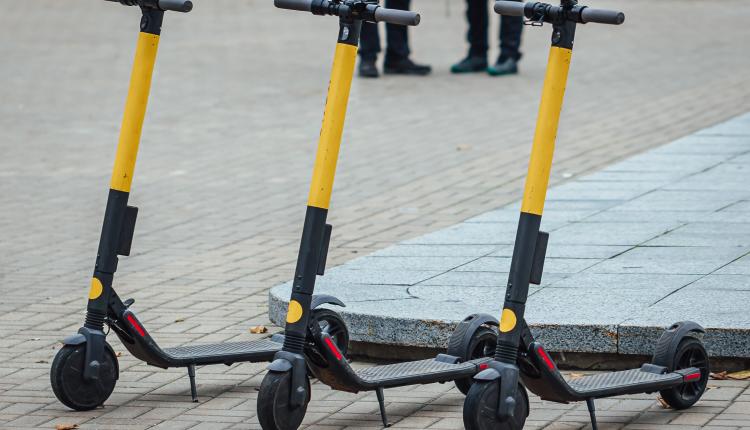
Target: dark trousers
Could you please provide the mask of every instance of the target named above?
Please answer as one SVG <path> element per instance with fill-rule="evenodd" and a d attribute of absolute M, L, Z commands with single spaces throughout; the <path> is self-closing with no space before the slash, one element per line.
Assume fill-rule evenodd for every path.
<path fill-rule="evenodd" d="M 488 0 L 467 0 L 467 19 L 469 24 L 469 28 L 467 37 L 470 45 L 469 56 L 486 57 L 489 46 L 488 41 L 489 12 L 488 5 Z M 523 25 L 523 17 L 513 17 L 502 15 L 499 34 L 501 54 L 499 55 L 503 58 L 512 58 L 516 60 L 520 59 L 521 55 L 519 50 Z"/>
<path fill-rule="evenodd" d="M 406 26 L 386 24 L 386 52 L 385 63 L 396 62 L 408 58 L 410 53 L 408 45 L 408 31 Z M 362 25 L 359 48 L 359 53 L 363 59 L 375 60 L 378 54 L 381 50 L 380 41 L 377 24 L 368 22 L 364 22 Z M 410 0 L 385 0 L 384 7 L 403 10 L 409 10 L 410 4 Z"/>

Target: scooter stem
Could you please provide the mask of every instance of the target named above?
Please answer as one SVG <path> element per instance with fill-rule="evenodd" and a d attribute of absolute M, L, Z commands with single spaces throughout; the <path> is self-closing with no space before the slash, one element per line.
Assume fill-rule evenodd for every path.
<path fill-rule="evenodd" d="M 575 22 L 565 21 L 553 23 L 552 45 L 549 56 L 523 197 L 521 211 L 510 272 L 500 324 L 496 355 L 497 360 L 510 364 L 515 364 L 522 332 L 525 307 L 529 287 L 536 258 L 537 246 L 540 242 L 540 226 L 552 164 L 555 142 L 572 53 Z"/>
<path fill-rule="evenodd" d="M 338 39 L 335 52 L 318 146 L 312 177 L 307 209 L 286 320 L 284 351 L 299 354 L 303 353 L 310 313 L 312 296 L 317 275 L 323 273 L 331 227 L 326 224 L 327 211 L 329 207 L 351 85 L 354 73 L 361 21 L 341 18 Z"/>
<path fill-rule="evenodd" d="M 123 231 L 123 222 L 128 211 L 127 202 L 132 182 L 138 148 L 148 100 L 161 30 L 161 26 L 164 12 L 159 10 L 143 9 L 143 16 L 141 20 L 141 29 L 138 38 L 128 94 L 126 101 L 110 186 L 110 190 L 100 239 L 94 275 L 92 280 L 88 306 L 87 328 L 102 329 L 101 323 L 106 315 L 111 289 L 113 275 L 117 267 L 118 253 Z M 89 315 L 95 320 L 90 321 Z"/>

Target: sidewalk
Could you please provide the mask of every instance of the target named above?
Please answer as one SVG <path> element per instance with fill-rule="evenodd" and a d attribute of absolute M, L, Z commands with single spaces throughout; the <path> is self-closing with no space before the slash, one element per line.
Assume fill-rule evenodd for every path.
<path fill-rule="evenodd" d="M 268 290 L 292 277 L 337 30 L 336 20 L 274 9 L 272 1 L 199 0 L 190 14 L 166 14 L 130 202 L 140 208 L 131 256 L 120 260 L 116 282 L 119 295 L 136 299 L 134 309 L 161 346 L 257 339 L 248 329 L 261 324 L 275 330 L 268 318 Z M 136 361 L 112 335 L 109 339 L 120 356 L 120 380 L 106 407 L 87 413 L 70 412 L 53 397 L 48 370 L 62 338 L 81 327 L 140 19 L 137 9 L 106 1 L 7 1 L 0 18 L 0 101 L 0 399 L 0 429 L 54 428 L 57 423 L 77 423 L 84 429 L 257 429 L 255 397 L 266 364 L 202 367 L 197 370 L 200 404 L 191 403 L 186 372 L 182 368 L 166 371 Z M 377 80 L 354 79 L 329 221 L 334 226 L 329 268 L 405 240 L 427 234 L 519 199 L 548 52 L 550 29 L 524 30 L 521 73 L 495 80 L 485 75 L 451 76 L 447 68 L 465 53 L 463 2 L 413 1 L 424 19 L 409 35 L 416 60 L 433 64 L 434 74 L 423 79 L 390 76 Z M 599 0 L 591 6 L 625 9 L 628 21 L 621 27 L 580 25 L 559 135 L 560 144 L 552 183 L 558 184 L 750 110 L 750 56 L 744 55 L 747 5 L 741 0 L 715 2 Z M 683 413 L 661 410 L 652 398 L 605 401 L 598 408 L 619 423 L 604 428 L 644 429 L 669 421 L 673 429 L 692 429 L 688 423 L 704 422 L 730 430 L 749 425 L 747 383 L 719 381 L 699 408 Z M 387 390 L 388 409 L 397 427 L 459 429 L 462 396 L 448 384 Z M 375 396 L 336 393 L 316 383 L 308 421 L 315 430 L 377 428 Z M 586 413 L 578 408 L 538 403 L 528 428 L 582 428 Z"/>
<path fill-rule="evenodd" d="M 748 181 L 750 154 L 750 114 L 746 114 L 551 189 L 542 222 L 542 230 L 550 233 L 542 285 L 531 288 L 526 317 L 535 335 L 552 351 L 637 354 L 649 355 L 662 330 L 674 322 L 690 319 L 707 328 L 705 341 L 710 354 L 717 357 L 750 357 L 750 187 Z M 335 295 L 348 305 L 342 311 L 355 341 L 387 345 L 444 348 L 455 324 L 472 313 L 483 312 L 497 316 L 502 305 L 518 215 L 517 203 L 436 232 L 403 242 L 329 270 L 317 283 L 316 293 Z M 278 324 L 283 320 L 291 284 L 285 284 L 270 291 L 270 318 Z"/>

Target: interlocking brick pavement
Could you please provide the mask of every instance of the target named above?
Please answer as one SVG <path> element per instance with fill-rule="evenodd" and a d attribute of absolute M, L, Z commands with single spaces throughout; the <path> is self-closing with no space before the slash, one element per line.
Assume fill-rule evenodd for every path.
<path fill-rule="evenodd" d="M 335 20 L 273 10 L 271 2 L 218 0 L 197 3 L 192 14 L 167 16 L 131 201 L 141 209 L 132 255 L 121 262 L 115 286 L 123 297 L 135 297 L 140 317 L 162 345 L 254 338 L 247 327 L 266 323 L 266 289 L 291 277 L 336 31 Z M 254 400 L 264 365 L 208 366 L 198 370 L 200 405 L 189 403 L 186 375 L 180 370 L 161 371 L 121 356 L 121 379 L 106 408 L 74 414 L 56 402 L 48 386 L 48 367 L 62 337 L 75 331 L 81 322 L 133 52 L 139 12 L 108 2 L 5 1 L 0 19 L 0 151 L 0 428 L 50 428 L 59 423 L 80 423 L 85 428 L 256 428 Z M 335 227 L 329 265 L 450 224 L 518 199 L 544 71 L 549 29 L 526 29 L 521 74 L 515 77 L 449 76 L 447 67 L 465 53 L 462 3 L 415 1 L 424 23 L 412 32 L 415 58 L 435 65 L 436 73 L 425 79 L 393 78 L 354 83 L 330 220 Z M 740 0 L 713 2 L 606 0 L 596 6 L 624 8 L 629 19 L 624 27 L 580 27 L 560 133 L 555 183 L 666 142 L 750 109 L 750 56 L 746 55 L 748 10 Z M 601 412 L 612 411 L 613 428 L 655 428 L 678 419 L 725 428 L 747 427 L 747 384 L 721 382 L 698 407 L 684 414 L 660 410 L 653 402 L 636 407 L 617 400 Z M 389 410 L 398 427 L 460 428 L 461 396 L 447 384 L 388 391 Z M 377 427 L 373 394 L 349 395 L 317 387 L 308 420 L 316 428 Z M 537 406 L 529 425 L 580 428 L 586 419 L 579 406 Z M 691 428 L 679 422 L 666 427 Z"/>

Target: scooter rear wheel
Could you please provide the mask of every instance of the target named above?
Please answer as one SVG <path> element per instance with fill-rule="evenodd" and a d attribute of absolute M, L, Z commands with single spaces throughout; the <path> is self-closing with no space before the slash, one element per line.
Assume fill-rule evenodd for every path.
<path fill-rule="evenodd" d="M 453 355 L 459 355 L 463 361 L 467 361 L 480 358 L 494 356 L 497 339 L 497 329 L 485 326 L 481 326 L 471 334 L 471 338 L 466 351 L 452 351 L 449 349 L 448 354 Z M 466 396 L 474 382 L 473 377 L 459 379 L 454 381 L 457 388 Z"/>
<path fill-rule="evenodd" d="M 529 413 L 529 401 L 525 387 L 519 383 L 516 391 L 515 400 L 516 404 L 513 417 L 503 422 L 499 420 L 496 413 L 499 393 L 499 381 L 476 381 L 471 387 L 465 399 L 463 410 L 463 422 L 466 430 L 521 430 Z"/>
<path fill-rule="evenodd" d="M 348 350 L 349 334 L 346 324 L 338 313 L 329 309 L 319 308 L 312 311 L 312 316 L 313 320 L 317 321 L 322 332 L 328 334 L 332 339 L 341 353 L 345 356 Z"/>
<path fill-rule="evenodd" d="M 700 369 L 701 373 L 700 379 L 695 382 L 686 382 L 678 386 L 665 390 L 660 391 L 661 396 L 673 409 L 685 409 L 690 407 L 700 399 L 706 389 L 709 376 L 709 360 L 708 355 L 702 343 L 699 339 L 692 337 L 685 337 L 680 342 L 675 351 L 668 351 L 673 354 L 673 367 L 668 370 L 672 371 L 694 367 Z M 654 362 L 658 364 L 661 360 L 656 356 Z"/>
<path fill-rule="evenodd" d="M 106 344 L 100 365 L 98 379 L 94 380 L 86 380 L 83 376 L 85 361 L 86 343 L 77 345 L 64 345 L 57 353 L 52 364 L 50 374 L 51 385 L 55 395 L 61 403 L 74 410 L 83 411 L 95 409 L 106 401 L 113 391 L 118 377 L 119 369 L 116 357 L 110 345 Z"/>
<path fill-rule="evenodd" d="M 264 430 L 295 430 L 300 426 L 305 415 L 310 398 L 311 389 L 309 379 L 305 378 L 307 382 L 307 397 L 302 405 L 296 407 L 290 406 L 291 371 L 285 372 L 268 372 L 265 376 L 260 386 L 257 403 L 257 410 L 259 423 Z"/>

